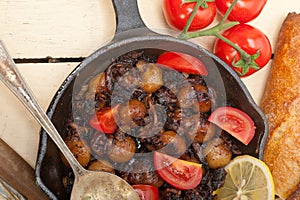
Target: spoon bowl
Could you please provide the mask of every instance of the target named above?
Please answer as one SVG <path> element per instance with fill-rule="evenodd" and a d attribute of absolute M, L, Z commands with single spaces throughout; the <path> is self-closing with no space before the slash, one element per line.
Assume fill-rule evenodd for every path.
<path fill-rule="evenodd" d="M 25 81 L 22 77 L 13 61 L 10 57 L 2 41 L 0 39 L 0 79 L 24 105 L 32 115 L 46 131 L 61 151 L 69 163 L 75 175 L 75 179 L 71 195 L 71 200 L 90 199 L 104 200 L 107 199 L 124 199 L 136 200 L 140 199 L 138 195 L 132 187 L 123 179 L 113 174 L 99 171 L 88 171 L 82 167 L 64 142 L 57 130 L 39 104 Z"/>

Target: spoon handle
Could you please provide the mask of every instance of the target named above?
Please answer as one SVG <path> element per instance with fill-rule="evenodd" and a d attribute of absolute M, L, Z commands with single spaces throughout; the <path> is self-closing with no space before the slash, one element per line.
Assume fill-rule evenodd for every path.
<path fill-rule="evenodd" d="M 66 145 L 53 124 L 39 104 L 28 86 L 26 82 L 20 74 L 14 62 L 10 57 L 8 52 L 3 42 L 0 39 L 0 79 L 13 93 L 23 104 L 32 115 L 39 123 L 45 130 L 51 138 L 57 145 L 68 161 L 73 169 L 74 173 L 81 175 L 85 172 L 84 168 L 80 165 L 69 149 Z"/>

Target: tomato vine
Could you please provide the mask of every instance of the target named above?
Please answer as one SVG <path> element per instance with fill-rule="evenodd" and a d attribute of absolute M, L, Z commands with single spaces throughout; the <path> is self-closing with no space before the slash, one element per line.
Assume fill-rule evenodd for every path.
<path fill-rule="evenodd" d="M 206 5 L 207 0 L 185 0 L 184 3 L 192 2 L 196 2 L 196 4 L 191 15 L 186 24 L 182 32 L 178 37 L 185 40 L 198 37 L 207 36 L 214 36 L 223 41 L 235 49 L 240 55 L 240 60 L 234 59 L 231 65 L 236 68 L 241 68 L 241 70 L 235 70 L 241 77 L 247 74 L 250 68 L 257 70 L 261 69 L 255 60 L 260 56 L 260 52 L 258 49 L 256 53 L 252 54 L 247 53 L 247 52 L 230 40 L 222 35 L 221 32 L 239 24 L 241 24 L 237 21 L 226 21 L 229 15 L 236 4 L 238 0 L 234 0 L 233 2 L 224 15 L 221 20 L 218 24 L 210 28 L 204 30 L 193 32 L 188 32 L 189 27 L 194 17 L 194 15 L 200 6 Z"/>

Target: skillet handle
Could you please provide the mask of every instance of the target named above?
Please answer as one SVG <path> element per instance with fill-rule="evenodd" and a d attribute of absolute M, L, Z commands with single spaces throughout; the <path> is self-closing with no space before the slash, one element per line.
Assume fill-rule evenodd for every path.
<path fill-rule="evenodd" d="M 137 0 L 112 0 L 112 1 L 116 15 L 116 21 L 117 25 L 116 30 L 116 34 L 127 31 L 132 29 L 141 28 L 147 28 L 144 23 L 139 13 L 137 2 Z"/>

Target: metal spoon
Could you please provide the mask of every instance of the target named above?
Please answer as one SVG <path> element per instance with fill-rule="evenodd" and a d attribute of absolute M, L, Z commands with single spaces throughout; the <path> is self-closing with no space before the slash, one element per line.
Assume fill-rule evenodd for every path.
<path fill-rule="evenodd" d="M 0 39 L 0 79 L 14 94 L 24 105 L 33 116 L 46 131 L 64 155 L 72 168 L 75 175 L 75 179 L 71 195 L 71 200 L 94 199 L 100 200 L 115 199 L 119 200 L 124 199 L 136 200 L 140 199 L 138 195 L 132 187 L 124 180 L 113 174 L 97 171 L 89 171 L 83 168 L 76 159 L 66 145 L 56 129 L 46 114 L 38 103 L 27 84 L 20 74 L 14 62 L 10 57 L 2 41 Z"/>

